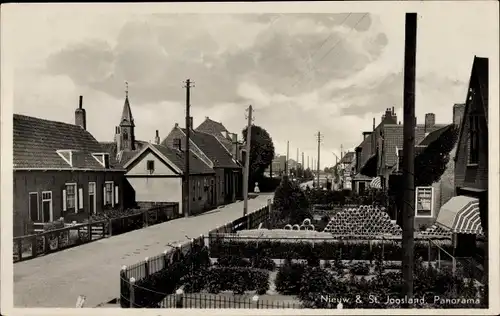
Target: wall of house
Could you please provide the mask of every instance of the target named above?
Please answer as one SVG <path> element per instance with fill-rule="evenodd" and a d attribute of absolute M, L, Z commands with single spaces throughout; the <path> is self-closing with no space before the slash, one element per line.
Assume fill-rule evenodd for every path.
<path fill-rule="evenodd" d="M 104 194 L 103 190 L 105 181 L 113 181 L 115 186 L 118 186 L 118 204 L 114 206 L 119 209 L 129 207 L 129 205 L 124 205 L 122 190 L 125 180 L 123 172 L 110 172 L 56 171 L 14 171 L 13 189 L 14 193 L 13 201 L 14 207 L 14 235 L 18 236 L 26 233 L 26 225 L 30 223 L 29 202 L 29 193 L 35 192 L 38 193 L 38 205 L 40 214 L 42 209 L 42 192 L 47 191 L 52 192 L 52 220 L 56 220 L 63 216 L 68 223 L 74 220 L 81 221 L 89 216 L 89 182 L 96 182 L 95 200 L 96 212 L 101 212 L 104 207 Z M 63 191 L 66 183 L 76 183 L 78 189 L 83 189 L 83 209 L 78 209 L 76 213 L 72 211 L 63 212 Z M 77 199 L 81 198 L 77 195 Z"/>
<path fill-rule="evenodd" d="M 217 205 L 223 205 L 225 201 L 225 172 L 223 168 L 214 168 L 215 170 L 215 177 L 216 193 Z"/>
<path fill-rule="evenodd" d="M 215 207 L 216 205 L 210 205 L 211 184 L 211 180 L 215 177 L 211 175 L 196 175 L 194 176 L 190 176 L 190 186 L 191 190 L 190 195 L 190 203 L 191 215 L 198 214 L 204 211 L 209 210 Z"/>
<path fill-rule="evenodd" d="M 468 165 L 469 149 L 469 121 L 468 116 L 465 116 L 462 127 L 464 130 L 462 134 L 462 139 L 459 150 L 459 155 L 455 167 L 455 188 L 467 187 L 477 189 L 482 189 L 484 190 L 488 189 L 488 140 L 487 127 L 485 121 L 480 119 L 480 130 L 485 131 L 480 139 L 479 148 L 480 148 L 479 159 L 479 163 L 476 165 Z"/>

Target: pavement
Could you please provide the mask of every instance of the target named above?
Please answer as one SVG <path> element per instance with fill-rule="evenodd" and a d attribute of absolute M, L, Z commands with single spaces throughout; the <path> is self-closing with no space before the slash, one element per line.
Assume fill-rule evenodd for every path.
<path fill-rule="evenodd" d="M 167 244 L 182 242 L 186 242 L 186 235 L 191 238 L 197 237 L 202 234 L 207 235 L 210 230 L 228 223 L 242 216 L 244 202 L 240 201 L 212 211 L 192 217 L 177 219 L 120 235 L 100 240 L 63 251 L 14 264 L 14 307 L 57 307 L 68 308 L 75 307 L 76 302 L 79 295 L 86 296 L 85 307 L 93 307 L 119 297 L 119 271 L 123 265 L 130 265 L 159 254 L 168 249 Z M 251 213 L 268 204 L 267 200 L 272 198 L 273 194 L 262 194 L 248 201 L 248 208 Z"/>

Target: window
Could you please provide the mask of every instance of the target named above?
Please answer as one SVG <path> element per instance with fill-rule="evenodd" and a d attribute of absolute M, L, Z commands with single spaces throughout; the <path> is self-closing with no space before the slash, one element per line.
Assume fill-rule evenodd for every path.
<path fill-rule="evenodd" d="M 36 192 L 30 192 L 29 195 L 29 212 L 31 221 L 33 221 L 34 222 L 39 220 L 39 212 L 38 193 Z"/>
<path fill-rule="evenodd" d="M 96 196 L 95 198 L 96 192 L 96 183 L 94 182 L 89 182 L 88 185 L 89 204 L 89 213 L 91 214 L 95 214 L 96 212 Z"/>
<path fill-rule="evenodd" d="M 415 217 L 433 217 L 433 206 L 434 202 L 433 195 L 433 187 L 416 187 L 415 206 Z"/>
<path fill-rule="evenodd" d="M 198 193 L 197 195 L 199 200 L 201 200 L 202 193 L 201 188 L 201 181 L 199 180 L 198 179 L 197 184 Z"/>
<path fill-rule="evenodd" d="M 64 199 L 65 203 L 65 211 L 76 211 L 77 193 L 77 187 L 76 183 L 71 183 L 73 184 L 66 184 L 65 195 L 66 195 Z"/>
<path fill-rule="evenodd" d="M 358 187 L 358 194 L 360 195 L 364 195 L 366 187 L 366 183 L 361 181 L 360 180 Z"/>
<path fill-rule="evenodd" d="M 154 160 L 148 160 L 147 163 L 147 171 L 149 171 L 150 173 L 154 173 L 153 172 L 155 168 L 154 164 Z"/>
<path fill-rule="evenodd" d="M 479 131 L 479 117 L 476 115 L 471 115 L 469 118 L 469 164 L 477 164 L 479 160 L 479 142 L 480 138 Z"/>
<path fill-rule="evenodd" d="M 92 155 L 99 163 L 100 164 L 105 168 L 109 168 L 109 153 L 93 153 Z"/>
<path fill-rule="evenodd" d="M 106 183 L 105 181 L 104 194 L 104 205 L 107 206 L 109 205 L 114 206 L 113 192 L 113 188 L 114 184 L 112 181 L 107 181 Z"/>
<path fill-rule="evenodd" d="M 124 131 L 123 134 L 123 140 L 126 141 L 128 140 L 128 135 L 127 131 Z"/>

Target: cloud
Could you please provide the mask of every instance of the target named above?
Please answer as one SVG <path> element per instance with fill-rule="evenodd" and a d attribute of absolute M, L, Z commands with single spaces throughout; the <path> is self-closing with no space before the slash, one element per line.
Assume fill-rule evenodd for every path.
<path fill-rule="evenodd" d="M 89 130 L 100 140 L 111 140 L 123 106 L 125 80 L 129 82 L 130 98 L 136 123 L 137 139 L 151 140 L 157 128 L 163 138 L 176 123 L 184 124 L 185 89 L 182 82 L 190 77 L 195 83 L 191 96 L 191 111 L 196 125 L 202 122 L 205 116 L 221 122 L 231 131 L 240 133 L 246 123 L 245 110 L 251 103 L 255 109 L 255 123 L 267 129 L 273 138 L 278 153 L 285 153 L 288 139 L 292 158 L 298 148 L 311 156 L 316 155 L 317 147 L 314 134 L 320 131 L 324 134 L 321 155 L 325 165 L 336 161 L 331 152 L 354 147 L 362 141 L 361 132 L 371 128 L 373 116 L 379 121 L 385 108 L 394 106 L 398 115 L 402 118 L 404 42 L 404 14 L 395 14 L 391 11 L 374 14 L 359 13 L 187 14 L 104 12 L 79 10 L 75 7 L 66 11 L 26 10 L 15 21 L 20 25 L 16 40 L 15 112 L 52 119 L 72 122 L 79 95 L 83 95 L 88 117 Z M 496 57 L 497 29 L 489 26 L 497 18 L 494 12 L 481 11 L 481 23 L 477 23 L 476 13 L 458 5 L 456 10 L 443 16 L 442 10 L 426 10 L 418 17 L 416 113 L 420 121 L 426 112 L 435 112 L 437 122 L 451 122 L 451 105 L 464 99 L 473 56 Z"/>

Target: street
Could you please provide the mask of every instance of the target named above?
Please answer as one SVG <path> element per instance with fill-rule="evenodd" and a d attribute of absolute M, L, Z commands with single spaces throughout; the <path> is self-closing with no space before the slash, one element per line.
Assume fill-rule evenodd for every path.
<path fill-rule="evenodd" d="M 158 255 L 168 248 L 167 244 L 185 241 L 187 236 L 196 237 L 202 234 L 207 234 L 211 229 L 221 226 L 242 216 L 243 202 L 237 202 L 221 208 L 193 217 L 174 220 L 114 237 L 101 240 L 31 260 L 14 264 L 14 307 L 74 307 L 79 294 L 87 297 L 85 307 L 94 307 L 101 303 L 107 302 L 119 296 L 119 273 L 121 266 L 134 264 L 142 260 L 146 257 Z M 272 198 L 272 194 L 262 194 L 257 197 L 248 201 L 249 212 L 252 212 L 266 205 L 268 199 Z"/>

